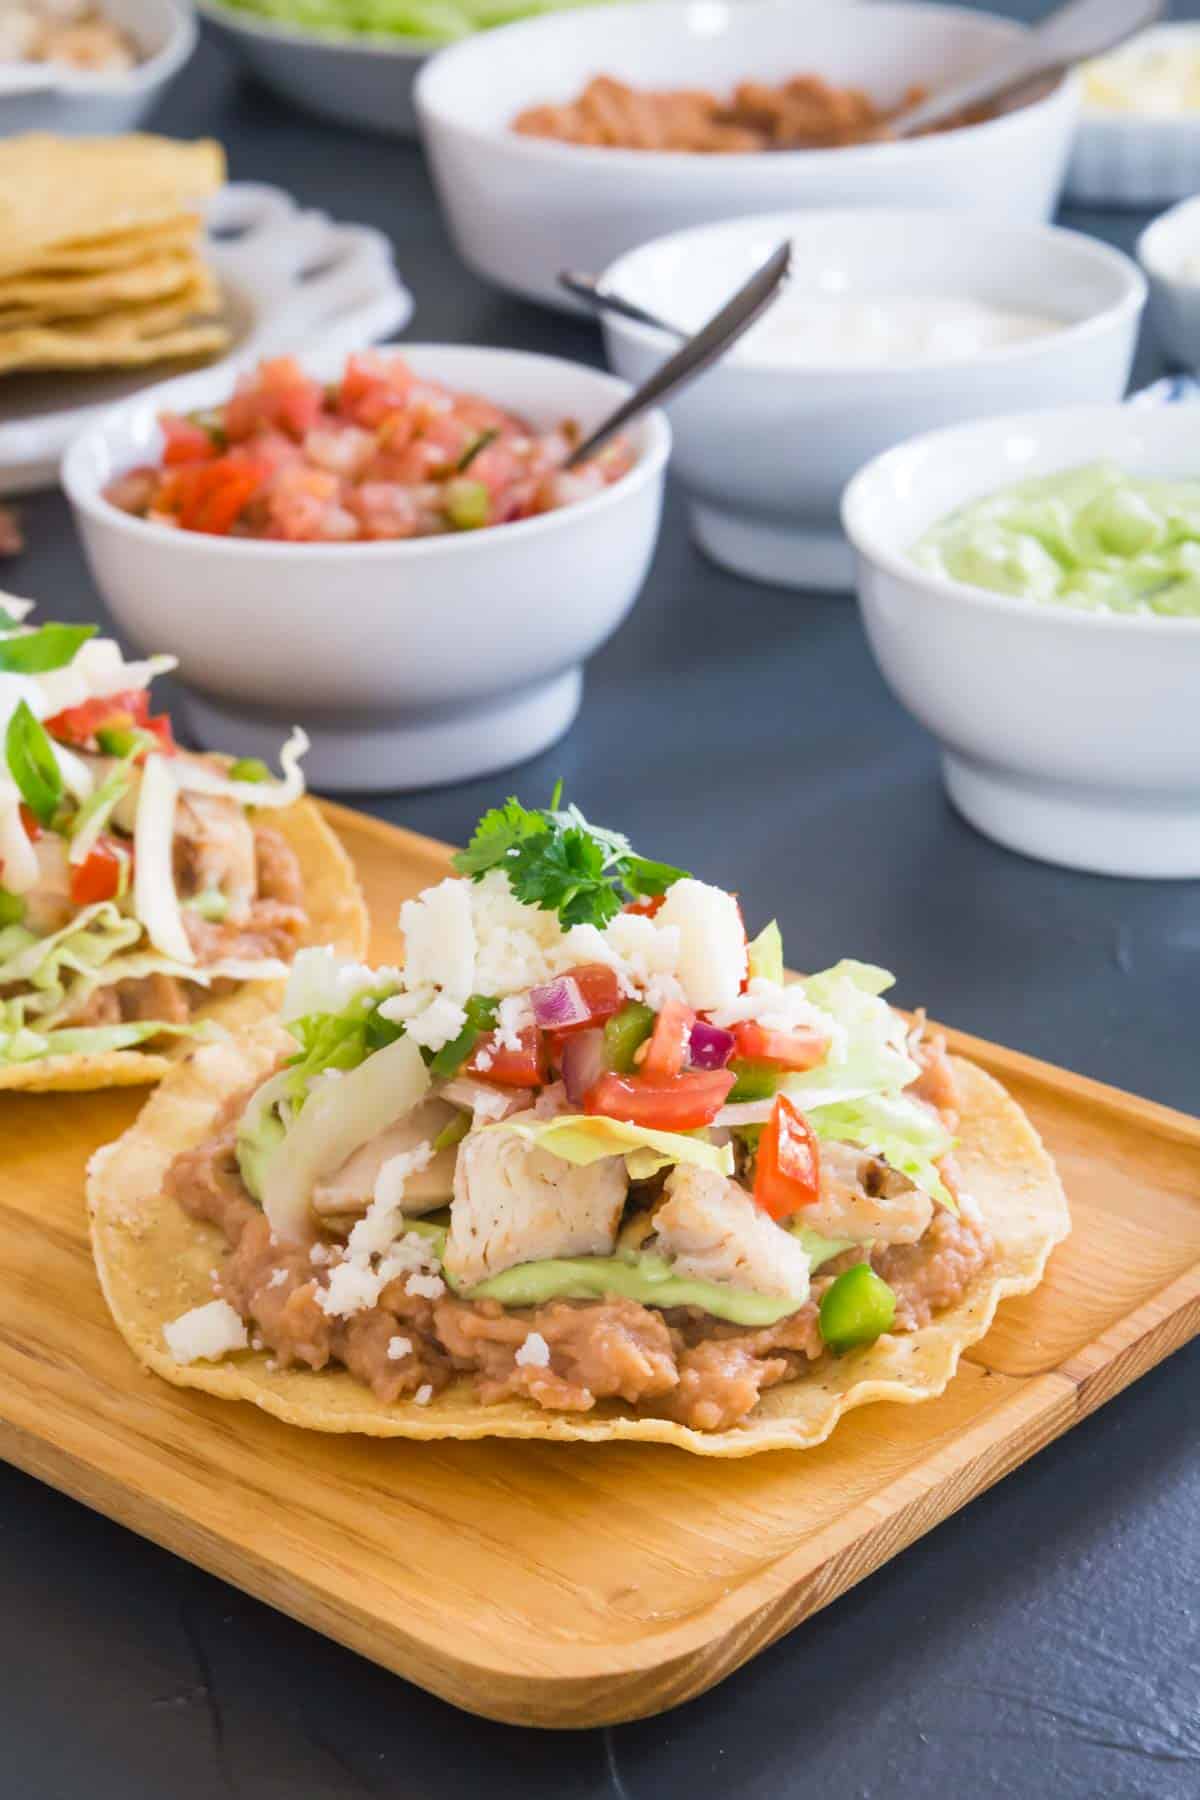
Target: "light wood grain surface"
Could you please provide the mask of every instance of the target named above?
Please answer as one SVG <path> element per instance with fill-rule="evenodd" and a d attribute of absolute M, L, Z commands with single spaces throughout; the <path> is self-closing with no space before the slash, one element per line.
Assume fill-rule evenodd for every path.
<path fill-rule="evenodd" d="M 914 1408 L 880 1405 L 852 1414 L 820 1449 L 712 1463 L 663 1447 L 375 1442 L 293 1431 L 254 1410 L 174 1389 L 139 1370 L 110 1323 L 90 1265 L 82 1188 L 88 1155 L 134 1119 L 140 1095 L 0 1096 L 0 1453 L 22 1468 L 458 1705 L 500 1719 L 541 1726 L 582 1726 L 651 1714 L 700 1693 L 1011 1470 L 1200 1330 L 1200 1122 L 1002 1049 L 952 1033 L 954 1047 L 997 1074 L 1027 1109 L 1059 1159 L 1075 1225 L 1036 1294 L 1006 1304 L 943 1398 Z M 443 847 L 330 806 L 368 893 L 377 959 L 396 955 L 399 902 L 445 870 Z"/>

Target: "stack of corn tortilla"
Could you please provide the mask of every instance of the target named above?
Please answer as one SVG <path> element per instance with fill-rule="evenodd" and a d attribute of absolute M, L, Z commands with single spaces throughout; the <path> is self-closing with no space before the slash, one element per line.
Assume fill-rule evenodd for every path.
<path fill-rule="evenodd" d="M 195 358 L 218 352 L 228 344 L 218 287 L 201 257 L 202 221 L 198 208 L 223 184 L 224 154 L 215 142 L 182 143 L 139 133 L 106 139 L 70 139 L 30 132 L 0 141 L 0 374 L 29 370 L 82 370 L 150 365 L 168 359 Z"/>

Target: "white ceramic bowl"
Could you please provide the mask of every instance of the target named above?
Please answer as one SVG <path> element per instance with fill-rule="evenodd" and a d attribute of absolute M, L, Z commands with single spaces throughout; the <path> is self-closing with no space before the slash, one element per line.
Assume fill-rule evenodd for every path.
<path fill-rule="evenodd" d="M 1066 176 L 1066 197 L 1080 205 L 1147 208 L 1185 199 L 1200 190 L 1200 113 L 1155 116 L 1100 108 L 1087 103 L 1085 85 L 1076 137 Z M 1200 23 L 1177 22 L 1158 26 L 1141 34 L 1113 54 L 1112 61 L 1138 56 L 1143 50 L 1186 46 L 1194 52 L 1200 44 Z"/>
<path fill-rule="evenodd" d="M 406 541 L 340 545 L 292 544 L 218 538 L 157 527 L 113 508 L 101 492 L 112 476 L 160 455 L 159 411 L 212 405 L 227 396 L 230 376 L 206 374 L 163 386 L 112 412 L 72 443 L 62 474 L 94 578 L 117 622 L 139 648 L 167 650 L 180 656 L 190 722 L 204 744 L 271 756 L 287 726 L 300 721 L 314 740 L 307 768 L 314 787 L 401 791 L 495 772 L 539 753 L 566 731 L 579 708 L 583 662 L 619 625 L 637 598 L 654 548 L 671 433 L 662 414 L 651 413 L 629 429 L 637 460 L 631 472 L 597 496 L 537 518 L 460 535 Z M 569 416 L 592 428 L 629 392 L 615 377 L 574 363 L 530 353 L 476 347 L 400 345 L 419 374 L 482 394 L 545 429 Z M 318 379 L 334 379 L 344 365 L 341 352 L 301 358 Z"/>
<path fill-rule="evenodd" d="M 1160 341 L 1171 356 L 1191 369 L 1200 368 L 1200 198 L 1192 198 L 1172 207 L 1146 228 L 1137 241 L 1136 254 L 1149 280 L 1151 315 Z"/>
<path fill-rule="evenodd" d="M 156 104 L 165 86 L 189 58 L 196 44 L 196 25 L 186 0 L 102 0 L 103 11 L 135 40 L 144 59 L 129 71 L 111 74 L 79 72 L 43 65 L 6 65 L 0 69 L 0 137 L 32 130 L 72 135 L 102 135 L 132 130 Z"/>
<path fill-rule="evenodd" d="M 827 205 L 960 206 L 994 222 L 1047 218 L 1057 198 L 1076 116 L 1077 86 L 1069 79 L 1040 101 L 978 126 L 907 142 L 817 151 L 703 155 L 589 148 L 524 137 L 511 130 L 512 117 L 531 104 L 573 98 L 594 74 L 606 72 L 642 88 L 696 86 L 727 94 L 741 79 L 781 80 L 811 70 L 837 83 L 861 85 L 882 102 L 899 103 L 909 85 L 950 83 L 1021 40 L 1023 26 L 952 6 L 879 3 L 863 6 L 789 0 L 669 0 L 567 13 L 512 25 L 445 50 L 425 66 L 416 85 L 417 111 L 442 205 L 459 252 L 475 270 L 505 287 L 555 306 L 569 306 L 555 282 L 563 267 L 597 272 L 634 245 L 685 226 L 761 212 Z"/>
<path fill-rule="evenodd" d="M 1061 331 L 957 362 L 835 366 L 772 360 L 749 339 L 667 405 L 675 436 L 673 469 L 689 495 L 693 531 L 702 548 L 721 564 L 758 579 L 803 588 L 852 587 L 853 559 L 839 527 L 841 489 L 858 468 L 889 445 L 931 427 L 1030 406 L 1117 400 L 1124 392 L 1146 289 L 1131 260 L 1087 237 L 1047 226 L 999 224 L 990 219 L 940 213 L 862 210 L 780 214 L 700 227 L 653 241 L 621 258 L 604 273 L 602 284 L 690 331 L 711 315 L 783 239 L 794 242 L 793 279 L 778 303 L 782 313 L 793 297 L 954 296 L 1065 321 Z M 675 345 L 665 334 L 606 313 L 603 325 L 610 359 L 619 374 L 639 383 Z"/>
<path fill-rule="evenodd" d="M 858 558 L 858 592 L 867 635 L 884 676 L 903 704 L 940 740 L 945 784 L 953 804 L 976 828 L 1008 847 L 1049 862 L 1112 876 L 1200 877 L 1200 620 L 1093 613 L 1002 596 L 938 577 L 912 563 L 908 552 L 924 531 L 962 505 L 1021 480 L 1104 458 L 1135 474 L 1200 476 L 1200 412 L 1185 406 L 1158 409 L 1112 406 L 1015 415 L 927 434 L 889 451 L 862 470 L 847 490 L 842 517 Z"/>
<path fill-rule="evenodd" d="M 392 136 L 411 137 L 416 131 L 412 92 L 418 71 L 440 44 L 414 38 L 314 31 L 289 26 L 221 4 L 219 0 L 196 0 L 197 8 L 216 37 L 271 90 L 306 111 L 337 123 Z"/>

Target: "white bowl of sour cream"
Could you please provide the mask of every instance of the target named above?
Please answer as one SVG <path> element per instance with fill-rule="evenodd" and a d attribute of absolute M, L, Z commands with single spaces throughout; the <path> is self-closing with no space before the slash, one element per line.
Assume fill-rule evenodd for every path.
<path fill-rule="evenodd" d="M 687 332 L 702 325 L 784 238 L 793 242 L 793 278 L 781 298 L 725 359 L 667 405 L 675 435 L 674 471 L 688 494 L 694 537 L 714 561 L 752 578 L 799 588 L 850 588 L 854 566 L 837 517 L 842 488 L 877 453 L 920 430 L 1023 407 L 1117 400 L 1124 391 L 1147 286 L 1131 259 L 1091 239 L 1048 226 L 1001 225 L 989 217 L 889 209 L 779 213 L 700 227 L 658 239 L 621 257 L 604 272 L 601 284 Z M 610 362 L 623 377 L 640 383 L 676 345 L 666 333 L 606 313 L 604 327 Z"/>
<path fill-rule="evenodd" d="M 1130 568 L 1153 522 L 1138 518 L 1132 489 L 1159 479 L 1185 480 L 1200 492 L 1200 412 L 1190 406 L 1106 406 L 999 417 L 919 436 L 872 461 L 848 487 L 844 523 L 857 555 L 858 594 L 867 636 L 880 669 L 899 700 L 940 742 L 944 781 L 953 806 L 977 828 L 1006 847 L 1048 862 L 1109 876 L 1200 878 L 1200 616 L 1172 616 L 1152 608 L 1117 611 L 968 584 L 913 556 L 925 535 L 981 500 L 1002 503 L 1017 485 L 1048 477 L 1061 493 L 1059 523 L 1070 534 L 1072 509 L 1063 475 L 1084 465 L 1110 464 L 1122 474 L 1130 499 L 1076 524 L 1099 528 L 1099 568 Z M 978 554 L 987 556 L 989 534 L 984 532 Z"/>

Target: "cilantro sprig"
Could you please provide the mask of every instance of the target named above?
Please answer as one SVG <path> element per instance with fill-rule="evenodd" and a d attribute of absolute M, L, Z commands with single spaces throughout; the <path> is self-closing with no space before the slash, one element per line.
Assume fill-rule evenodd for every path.
<path fill-rule="evenodd" d="M 549 809 L 528 809 L 514 797 L 483 815 L 467 847 L 452 859 L 457 872 L 478 881 L 492 868 L 502 867 L 518 900 L 556 914 L 564 927 L 587 923 L 603 928 L 630 899 L 659 896 L 687 873 L 671 865 L 636 855 L 625 836 L 590 824 L 576 806 L 560 807 L 561 783 L 556 787 Z"/>

